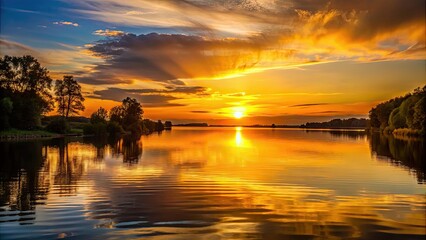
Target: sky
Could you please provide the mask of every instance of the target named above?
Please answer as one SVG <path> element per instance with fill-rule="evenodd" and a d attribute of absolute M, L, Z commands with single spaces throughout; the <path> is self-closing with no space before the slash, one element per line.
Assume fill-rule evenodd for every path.
<path fill-rule="evenodd" d="M 216 124 L 300 124 L 311 121 L 327 121 L 334 118 L 367 117 L 371 107 L 381 102 L 406 93 L 426 84 L 425 7 L 424 0 L 238 0 L 179 0 L 161 1 L 139 0 L 0 0 L 0 55 L 33 55 L 49 70 L 52 79 L 62 79 L 63 75 L 73 75 L 82 86 L 86 109 L 81 115 L 88 116 L 101 106 L 107 109 L 117 105 L 127 96 L 135 98 L 142 103 L 145 118 L 171 120 L 175 123 L 204 122 Z"/>

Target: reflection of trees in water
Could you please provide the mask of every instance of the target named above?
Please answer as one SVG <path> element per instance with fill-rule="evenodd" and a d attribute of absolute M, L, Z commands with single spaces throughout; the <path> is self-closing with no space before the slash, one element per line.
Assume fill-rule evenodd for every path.
<path fill-rule="evenodd" d="M 142 152 L 142 142 L 139 138 L 132 136 L 127 136 L 118 140 L 110 142 L 112 150 L 112 154 L 116 156 L 121 155 L 123 156 L 123 161 L 124 163 L 133 164 L 138 163 L 139 159 L 141 158 Z"/>
<path fill-rule="evenodd" d="M 335 130 L 306 130 L 306 132 L 314 132 L 312 133 L 319 132 L 323 132 L 328 133 L 333 136 L 336 137 L 340 137 L 338 138 L 345 137 L 351 139 L 359 139 L 364 138 L 367 134 L 367 132 L 365 131 L 344 130 L 339 130 L 337 129 Z"/>
<path fill-rule="evenodd" d="M 0 165 L 1 172 L 0 177 L 1 186 L 0 187 L 0 205 L 8 205 L 13 210 L 20 210 L 22 211 L 35 209 L 33 206 L 36 200 L 40 200 L 45 199 L 48 192 L 49 179 L 47 174 L 44 172 L 39 173 L 39 171 L 42 167 L 45 159 L 45 153 L 41 142 L 17 143 L 13 143 L 5 142 L 0 145 L 0 155 L 2 158 Z"/>
<path fill-rule="evenodd" d="M 334 130 L 306 130 L 306 132 L 317 132 L 319 131 L 328 133 L 333 136 L 341 138 L 357 139 L 361 139 L 367 136 L 369 140 L 371 151 L 378 156 L 378 160 L 390 161 L 393 165 L 406 167 L 415 173 L 417 178 L 418 182 L 422 183 L 426 182 L 425 157 L 425 148 L 426 150 L 425 142 L 421 139 L 404 139 L 406 140 L 397 139 L 392 136 L 386 136 L 382 134 L 376 133 L 371 134 L 365 131 L 356 131 Z M 384 157 L 386 158 L 379 158 Z"/>
<path fill-rule="evenodd" d="M 426 182 L 425 161 L 425 144 L 424 140 L 416 139 L 411 139 L 403 140 L 397 139 L 391 136 L 386 136 L 382 134 L 375 133 L 368 137 L 370 142 L 371 151 L 378 156 L 383 156 L 387 158 L 377 158 L 380 160 L 385 159 L 395 165 L 408 167 L 409 169 L 414 171 L 419 182 L 422 183 Z"/>
<path fill-rule="evenodd" d="M 49 168 L 53 167 L 54 177 L 53 175 L 54 183 L 58 190 L 59 190 L 59 194 L 75 194 L 77 186 L 77 181 L 80 179 L 84 172 L 84 160 L 70 149 L 69 139 L 55 139 L 51 144 L 57 146 L 58 153 L 52 151 L 51 153 L 56 155 L 50 157 L 51 161 L 47 161 L 47 165 Z M 58 157 L 55 164 L 53 160 L 57 155 Z M 46 157 L 49 159 L 49 156 Z M 53 165 L 56 164 L 56 166 Z"/>
<path fill-rule="evenodd" d="M 72 138 L 70 139 L 54 139 L 43 141 L 17 142 L 4 142 L 0 143 L 0 154 L 1 158 L 0 165 L 0 205 L 7 206 L 12 210 L 24 211 L 29 210 L 34 210 L 36 204 L 43 204 L 43 200 L 47 198 L 48 193 L 54 191 L 54 194 L 65 195 L 75 194 L 81 178 L 86 171 L 88 161 L 96 164 L 102 161 L 108 149 L 111 149 L 113 154 L 122 154 L 124 163 L 134 164 L 138 162 L 142 153 L 142 144 L 140 140 L 135 138 L 111 139 L 102 138 L 100 139 L 92 138 L 90 139 Z"/>
<path fill-rule="evenodd" d="M 73 151 L 73 146 L 70 150 L 70 139 L 54 139 L 45 141 L 15 142 L 4 142 L 0 143 L 0 155 L 2 159 L 0 163 L 0 205 L 8 205 L 11 209 L 23 211 L 34 209 L 34 204 L 42 204 L 47 195 L 51 189 L 51 184 L 55 185 L 55 193 L 64 194 L 75 194 L 78 181 L 84 173 L 84 161 L 89 160 L 78 155 L 78 151 Z"/>

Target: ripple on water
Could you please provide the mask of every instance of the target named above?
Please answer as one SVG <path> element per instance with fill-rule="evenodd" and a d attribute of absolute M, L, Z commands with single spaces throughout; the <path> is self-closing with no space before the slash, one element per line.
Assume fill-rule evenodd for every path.
<path fill-rule="evenodd" d="M 115 145 L 97 145 L 91 142 L 71 142 L 65 147 L 46 145 L 47 153 L 37 168 L 26 162 L 5 181 L 1 177 L 0 239 L 119 239 L 130 238 L 175 239 L 424 239 L 426 235 L 425 212 L 426 208 L 425 187 L 416 183 L 415 179 L 400 167 L 382 163 L 372 159 L 368 143 L 365 139 L 330 138 L 326 133 L 307 133 L 294 130 L 290 132 L 242 129 L 237 135 L 239 140 L 235 141 L 235 131 L 222 129 L 220 133 L 203 129 L 189 135 L 188 130 L 176 130 L 160 136 L 151 136 L 140 145 L 134 144 L 126 148 L 121 141 Z M 134 153 L 132 162 L 127 162 L 126 157 Z"/>

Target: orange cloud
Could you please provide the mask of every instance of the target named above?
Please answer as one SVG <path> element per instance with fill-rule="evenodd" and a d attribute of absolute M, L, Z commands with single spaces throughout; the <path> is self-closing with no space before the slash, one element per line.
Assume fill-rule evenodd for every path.
<path fill-rule="evenodd" d="M 115 30 L 106 29 L 104 30 L 100 29 L 93 32 L 94 36 L 95 35 L 111 37 L 116 37 L 121 36 L 125 34 L 123 31 Z"/>
<path fill-rule="evenodd" d="M 53 22 L 53 24 L 58 25 L 68 25 L 76 27 L 80 26 L 78 25 L 80 24 L 68 21 L 55 21 L 57 22 Z"/>

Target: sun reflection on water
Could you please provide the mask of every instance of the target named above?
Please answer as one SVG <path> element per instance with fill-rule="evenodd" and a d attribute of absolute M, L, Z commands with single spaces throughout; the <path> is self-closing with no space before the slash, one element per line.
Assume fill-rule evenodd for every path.
<path fill-rule="evenodd" d="M 242 133 L 242 127 L 236 127 L 235 130 L 235 146 L 239 147 L 243 147 L 244 145 L 244 141 L 241 131 Z"/>

